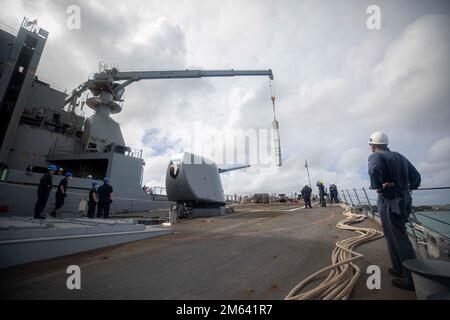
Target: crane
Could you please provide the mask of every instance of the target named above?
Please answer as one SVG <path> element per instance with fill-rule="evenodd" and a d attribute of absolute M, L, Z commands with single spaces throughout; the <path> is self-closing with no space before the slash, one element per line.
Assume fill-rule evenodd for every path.
<path fill-rule="evenodd" d="M 86 145 L 92 145 L 96 146 L 100 143 L 94 141 L 100 137 L 111 136 L 112 132 L 117 132 L 114 142 L 120 145 L 124 143 L 120 129 L 113 121 L 106 122 L 101 119 L 109 118 L 109 114 L 116 114 L 121 112 L 122 108 L 121 104 L 126 87 L 135 82 L 143 80 L 174 79 L 189 79 L 211 77 L 261 76 L 267 76 L 272 82 L 274 78 L 272 70 L 191 70 L 157 71 L 120 71 L 115 67 L 108 67 L 105 63 L 100 63 L 99 68 L 99 72 L 91 74 L 86 82 L 82 83 L 73 91 L 71 96 L 66 100 L 64 106 L 71 104 L 70 110 L 74 113 L 78 99 L 87 89 L 94 95 L 86 100 L 86 104 L 96 112 L 92 123 L 87 131 L 91 135 L 86 139 Z M 281 150 L 279 134 L 279 125 L 275 115 L 275 97 L 272 91 L 272 99 L 274 114 L 273 129 L 274 133 L 275 151 L 278 166 L 281 166 Z M 230 170 L 224 170 L 223 172 L 232 171 Z M 90 136 L 95 136 L 92 140 Z"/>
<path fill-rule="evenodd" d="M 65 102 L 64 106 L 70 103 L 72 112 L 74 110 L 78 99 L 85 90 L 90 90 L 94 96 L 85 102 L 96 111 L 99 106 L 108 106 L 109 111 L 114 114 L 121 112 L 121 106 L 116 102 L 123 102 L 122 98 L 126 87 L 131 84 L 143 80 L 170 79 L 187 79 L 211 77 L 259 76 L 267 76 L 272 80 L 274 79 L 272 70 L 195 70 L 161 71 L 119 71 L 116 67 L 108 68 L 104 67 L 97 73 L 91 74 L 88 80 L 76 88 Z"/>

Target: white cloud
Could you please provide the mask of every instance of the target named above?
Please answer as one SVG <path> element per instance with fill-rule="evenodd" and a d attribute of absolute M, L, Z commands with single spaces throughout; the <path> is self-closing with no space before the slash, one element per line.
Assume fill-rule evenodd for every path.
<path fill-rule="evenodd" d="M 412 131 L 419 127 L 423 131 L 436 131 L 437 127 L 447 128 L 450 115 L 449 103 L 450 99 L 450 76 L 448 70 L 450 70 L 450 47 L 448 39 L 448 30 L 450 30 L 450 20 L 448 15 L 429 15 L 421 18 L 407 27 L 399 38 L 394 41 L 386 51 L 383 61 L 372 68 L 371 77 L 373 88 L 359 97 L 355 105 L 351 110 L 353 115 L 365 115 L 373 123 L 388 125 L 401 125 L 407 130 Z"/>
<path fill-rule="evenodd" d="M 437 141 L 430 149 L 430 160 L 436 162 L 445 162 L 450 163 L 450 136 Z"/>
<path fill-rule="evenodd" d="M 342 153 L 342 154 L 337 164 L 337 168 L 340 173 L 350 172 L 352 171 L 357 172 L 362 169 L 367 167 L 367 161 L 369 152 L 361 149 L 361 148 L 354 147 Z"/>
<path fill-rule="evenodd" d="M 23 14 L 38 19 L 40 24 L 50 30 L 50 37 L 37 74 L 70 89 L 87 80 L 89 72 L 96 72 L 99 61 L 113 62 L 123 69 L 152 69 L 156 70 L 196 68 L 209 69 L 273 69 L 276 82 L 277 114 L 281 127 L 284 165 L 276 176 L 257 175 L 258 167 L 223 175 L 225 193 L 289 192 L 298 190 L 307 178 L 304 165 L 306 158 L 310 163 L 313 183 L 320 178 L 343 187 L 367 186 L 367 137 L 374 131 L 382 130 L 389 133 L 394 147 L 406 155 L 423 173 L 427 186 L 449 182 L 448 146 L 450 111 L 450 52 L 449 48 L 450 6 L 448 2 L 430 1 L 419 5 L 406 1 L 380 1 L 384 21 L 381 31 L 367 31 L 365 8 L 372 2 L 347 0 L 336 4 L 325 1 L 199 1 L 66 1 L 25 0 L 19 1 L 1 0 L 0 22 L 17 27 Z M 142 81 L 127 88 L 123 113 L 113 117 L 121 124 L 126 142 L 132 147 L 144 149 L 146 163 L 145 180 L 148 185 L 163 185 L 166 166 L 171 155 L 189 147 L 189 135 L 173 137 L 172 132 L 190 132 L 196 120 L 219 130 L 234 128 L 271 128 L 272 110 L 268 80 L 262 78 L 196 79 L 193 80 Z M 82 31 L 69 31 L 65 29 L 66 6 L 75 3 L 82 8 Z"/>
<path fill-rule="evenodd" d="M 417 168 L 422 175 L 422 186 L 427 187 L 446 187 L 450 186 L 450 169 L 449 165 L 450 161 L 450 136 L 443 138 L 439 140 L 429 148 L 429 150 L 427 153 L 427 158 L 417 164 Z"/>

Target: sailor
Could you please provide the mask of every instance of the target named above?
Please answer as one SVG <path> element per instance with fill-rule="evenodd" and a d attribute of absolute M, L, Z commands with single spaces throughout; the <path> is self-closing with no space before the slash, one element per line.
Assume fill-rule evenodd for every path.
<path fill-rule="evenodd" d="M 104 180 L 104 184 L 98 188 L 97 194 L 98 196 L 98 200 L 97 217 L 100 218 L 104 217 L 102 218 L 108 219 L 109 217 L 110 205 L 112 202 L 113 188 L 109 185 L 110 181 L 109 177 L 105 177 Z"/>
<path fill-rule="evenodd" d="M 336 184 L 333 183 L 334 193 L 335 201 L 336 203 L 340 203 L 339 195 L 338 186 L 337 188 Z"/>
<path fill-rule="evenodd" d="M 38 198 L 34 210 L 34 219 L 46 219 L 46 217 L 41 215 L 47 203 L 50 192 L 52 188 L 52 176 L 57 169 L 55 165 L 50 165 L 47 172 L 41 177 L 39 185 L 37 191 L 37 196 Z"/>
<path fill-rule="evenodd" d="M 412 203 L 411 190 L 416 190 L 420 186 L 421 180 L 421 176 L 414 166 L 409 162 L 407 158 L 397 152 L 392 152 L 388 147 L 389 141 L 387 135 L 381 132 L 376 132 L 370 136 L 369 143 L 372 153 L 369 157 L 368 169 L 370 178 L 371 188 L 377 191 L 378 195 L 377 205 L 392 264 L 392 268 L 389 269 L 389 273 L 395 278 L 392 281 L 393 286 L 406 290 L 414 291 L 414 287 L 410 271 L 406 270 L 402 265 L 403 261 L 415 258 L 415 253 L 406 230 L 406 224 L 412 209 Z"/>
<path fill-rule="evenodd" d="M 62 179 L 59 184 L 56 192 L 55 199 L 55 207 L 53 211 L 52 211 L 50 215 L 55 218 L 57 214 L 61 208 L 64 204 L 64 200 L 67 195 L 67 188 L 69 180 L 71 180 L 73 175 L 69 172 L 65 173 L 65 178 Z"/>
<path fill-rule="evenodd" d="M 336 202 L 334 203 L 339 203 L 338 196 L 338 191 L 337 186 L 333 183 L 332 182 L 329 188 L 331 200 L 331 203 Z"/>
<path fill-rule="evenodd" d="M 326 207 L 326 203 L 325 196 L 326 194 L 324 184 L 322 180 L 320 180 L 317 182 L 317 186 L 319 190 L 319 194 L 321 207 Z"/>
<path fill-rule="evenodd" d="M 301 192 L 301 195 L 304 200 L 305 206 L 305 208 L 312 208 L 311 203 L 311 196 L 312 190 L 307 183 L 305 183 L 303 188 Z"/>
<path fill-rule="evenodd" d="M 334 193 L 333 184 L 330 184 L 329 188 L 330 198 L 330 203 L 333 203 L 334 201 Z"/>
<path fill-rule="evenodd" d="M 88 208 L 88 210 L 87 217 L 93 219 L 95 216 L 95 210 L 97 206 L 98 198 L 97 190 L 98 184 L 97 182 L 93 182 L 92 185 L 92 187 L 89 193 Z"/>

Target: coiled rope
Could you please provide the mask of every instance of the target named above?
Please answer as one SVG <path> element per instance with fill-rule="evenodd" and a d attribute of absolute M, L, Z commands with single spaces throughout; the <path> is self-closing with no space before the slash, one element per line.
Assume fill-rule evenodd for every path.
<path fill-rule="evenodd" d="M 383 233 L 375 229 L 351 226 L 352 224 L 363 222 L 366 216 L 352 213 L 349 206 L 340 205 L 346 209 L 342 214 L 346 217 L 336 225 L 340 229 L 342 229 L 356 232 L 360 235 L 337 242 L 335 248 L 332 253 L 332 264 L 322 269 L 311 275 L 297 285 L 285 298 L 285 300 L 310 300 L 314 299 L 325 300 L 347 300 L 350 296 L 356 283 L 361 275 L 361 270 L 353 261 L 364 257 L 360 253 L 353 251 L 357 246 L 384 237 Z M 305 292 L 301 293 L 302 289 L 308 284 L 321 278 L 327 271 L 329 273 L 325 280 L 315 288 Z"/>

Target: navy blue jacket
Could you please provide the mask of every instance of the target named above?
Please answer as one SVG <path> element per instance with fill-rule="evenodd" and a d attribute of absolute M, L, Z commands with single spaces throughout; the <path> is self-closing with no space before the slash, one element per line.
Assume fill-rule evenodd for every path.
<path fill-rule="evenodd" d="M 309 186 L 304 186 L 304 187 L 301 192 L 303 198 L 306 198 L 311 196 L 312 190 Z"/>
<path fill-rule="evenodd" d="M 394 186 L 383 191 L 383 194 L 387 193 L 387 198 L 394 196 L 394 198 L 403 197 L 408 194 L 412 190 L 416 190 L 420 186 L 421 180 L 421 176 L 417 170 L 409 161 L 406 157 L 397 152 L 393 152 L 388 149 L 387 151 L 381 151 L 373 153 L 369 157 L 369 164 L 368 164 L 371 187 L 372 189 L 381 191 L 383 184 L 390 182 L 394 183 Z"/>
<path fill-rule="evenodd" d="M 111 192 L 112 194 L 113 192 L 113 187 L 107 184 L 104 184 L 98 188 L 97 193 L 98 199 L 97 199 L 99 203 L 109 203 L 110 201 Z"/>
<path fill-rule="evenodd" d="M 319 192 L 321 195 L 325 195 L 325 187 L 322 183 L 318 182 L 317 184 L 318 190 L 319 188 Z"/>

